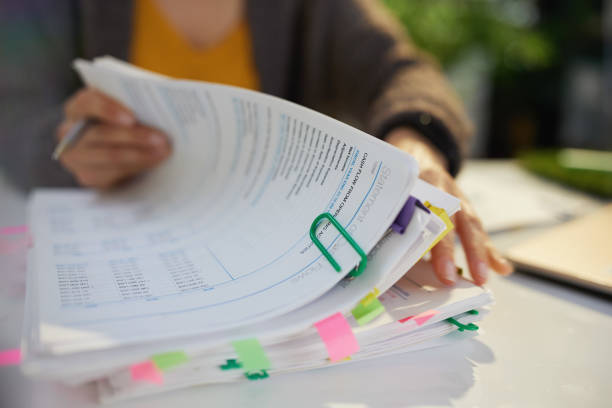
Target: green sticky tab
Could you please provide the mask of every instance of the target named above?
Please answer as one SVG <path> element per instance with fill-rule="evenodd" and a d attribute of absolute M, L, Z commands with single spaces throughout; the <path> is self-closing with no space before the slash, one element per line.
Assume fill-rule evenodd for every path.
<path fill-rule="evenodd" d="M 244 371 L 248 372 L 252 371 L 265 370 L 270 368 L 270 363 L 262 347 L 257 339 L 251 338 L 232 342 L 232 344 Z"/>
<path fill-rule="evenodd" d="M 186 363 L 189 359 L 187 355 L 182 351 L 174 351 L 155 355 L 151 358 L 159 370 L 165 371 L 179 365 Z"/>
<path fill-rule="evenodd" d="M 382 313 L 384 312 L 384 307 L 380 301 L 376 297 L 366 305 L 359 303 L 351 312 L 354 317 L 359 325 L 363 325 L 366 324 Z"/>

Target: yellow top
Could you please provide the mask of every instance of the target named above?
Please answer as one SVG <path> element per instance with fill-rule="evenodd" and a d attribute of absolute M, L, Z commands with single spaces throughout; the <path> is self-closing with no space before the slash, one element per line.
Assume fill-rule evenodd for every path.
<path fill-rule="evenodd" d="M 255 90 L 259 89 L 259 79 L 255 67 L 249 28 L 247 23 L 244 19 L 223 39 L 214 46 L 202 50 L 194 48 L 183 36 L 174 29 L 152 0 L 136 0 L 134 10 L 132 35 L 130 47 L 130 62 L 140 67 L 166 75 L 178 78 L 200 80 L 227 84 Z"/>

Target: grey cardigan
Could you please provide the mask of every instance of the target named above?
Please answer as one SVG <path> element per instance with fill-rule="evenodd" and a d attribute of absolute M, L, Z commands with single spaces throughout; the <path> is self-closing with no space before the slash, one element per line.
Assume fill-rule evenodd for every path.
<path fill-rule="evenodd" d="M 460 104 L 434 65 L 414 48 L 400 26 L 376 0 L 248 0 L 246 9 L 253 42 L 255 62 L 262 91 L 288 99 L 349 122 L 377 137 L 382 137 L 395 127 L 408 126 L 419 130 L 448 158 L 450 174 L 458 173 L 462 149 L 472 129 Z M 62 104 L 81 85 L 69 66 L 75 57 L 93 58 L 105 54 L 127 60 L 132 16 L 132 2 L 125 0 L 53 0 L 13 0 L 0 3 L 0 156 L 0 164 L 15 184 L 25 189 L 40 186 L 70 186 L 76 184 L 71 175 L 49 158 L 55 143 L 55 129 L 62 117 Z"/>

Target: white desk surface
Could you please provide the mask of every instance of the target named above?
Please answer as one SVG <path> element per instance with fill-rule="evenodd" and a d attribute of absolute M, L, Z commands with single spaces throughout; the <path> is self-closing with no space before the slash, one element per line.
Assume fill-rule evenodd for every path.
<path fill-rule="evenodd" d="M 432 406 L 487 407 L 543 407 L 610 406 L 612 399 L 610 376 L 612 368 L 612 300 L 598 295 L 521 273 L 517 273 L 508 278 L 493 276 L 488 285 L 496 297 L 496 303 L 487 319 L 482 322 L 479 336 L 446 347 L 313 371 L 284 375 L 257 382 L 192 388 L 111 406 L 116 407 L 263 407 L 312 407 L 345 408 Z M 94 388 L 88 387 L 72 388 L 25 378 L 16 367 L 0 367 L 0 407 L 15 408 L 28 407 L 63 408 L 96 406 Z M 23 298 L 0 291 L 0 349 L 18 347 L 23 309 Z M 0 226 L 20 224 L 25 220 L 25 198 L 12 189 L 0 175 Z M 496 234 L 493 239 L 502 247 L 524 236 L 524 232 Z M 499 169 L 509 164 L 503 163 L 469 163 L 467 170 Z M 9 272 L 0 264 L 0 278 Z"/>

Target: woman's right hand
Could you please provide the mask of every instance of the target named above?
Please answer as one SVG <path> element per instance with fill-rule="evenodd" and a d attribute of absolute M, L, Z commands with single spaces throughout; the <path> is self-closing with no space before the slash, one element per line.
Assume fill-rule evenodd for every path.
<path fill-rule="evenodd" d="M 94 188 L 107 189 L 158 165 L 171 154 L 171 147 L 166 135 L 156 129 L 138 124 L 132 112 L 115 100 L 92 88 L 83 88 L 73 95 L 65 104 L 65 117 L 57 130 L 57 140 L 61 140 L 78 120 L 86 118 L 96 119 L 98 121 L 86 129 L 84 134 L 75 144 L 64 151 L 59 160 L 66 169 L 72 173 L 81 185 Z"/>

